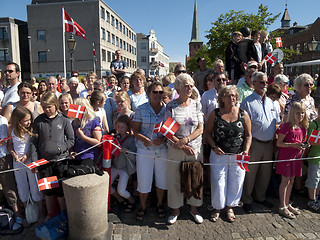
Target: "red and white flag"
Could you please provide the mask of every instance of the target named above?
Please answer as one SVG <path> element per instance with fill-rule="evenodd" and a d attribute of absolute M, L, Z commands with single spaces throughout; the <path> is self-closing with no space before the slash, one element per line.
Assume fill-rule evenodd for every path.
<path fill-rule="evenodd" d="M 271 64 L 273 64 L 276 60 L 277 58 L 276 57 L 271 54 L 273 53 L 268 53 L 270 54 L 266 55 L 264 59 L 270 63 Z"/>
<path fill-rule="evenodd" d="M 85 106 L 78 105 L 72 104 L 71 103 L 68 111 L 67 116 L 67 117 L 74 118 L 82 119 L 84 115 L 86 108 Z"/>
<path fill-rule="evenodd" d="M 163 135 L 169 139 L 173 138 L 172 137 L 176 132 L 179 128 L 180 126 L 181 125 L 174 120 L 170 116 L 162 126 L 160 129 L 160 131 Z"/>
<path fill-rule="evenodd" d="M 116 157 L 122 152 L 120 151 L 121 147 L 119 142 L 116 138 L 114 141 L 113 139 L 113 143 L 111 147 L 111 154 L 115 157 Z"/>
<path fill-rule="evenodd" d="M 159 123 L 154 125 L 153 133 L 158 133 L 160 130 L 162 122 Z"/>
<path fill-rule="evenodd" d="M 311 134 L 308 141 L 311 143 L 319 143 L 320 135 L 320 131 L 314 130 L 311 132 Z"/>
<path fill-rule="evenodd" d="M 40 159 L 40 160 L 33 162 L 27 165 L 27 166 L 29 169 L 33 169 L 39 166 L 44 165 L 50 162 L 44 159 Z"/>
<path fill-rule="evenodd" d="M 280 130 L 284 123 L 281 123 L 276 129 L 275 134 L 277 134 L 277 136 L 280 132 Z"/>
<path fill-rule="evenodd" d="M 11 137 L 8 137 L 0 139 L 0 143 L 3 142 L 4 142 L 12 138 L 13 138 L 13 136 L 9 136 Z"/>
<path fill-rule="evenodd" d="M 93 53 L 95 61 L 96 65 L 97 63 L 96 52 L 95 47 L 93 42 Z"/>
<path fill-rule="evenodd" d="M 248 165 L 250 158 L 250 156 L 242 155 L 237 155 L 236 158 L 236 160 L 238 164 L 242 170 L 247 170 L 245 171 L 249 172 Z"/>
<path fill-rule="evenodd" d="M 50 176 L 52 177 L 43 178 L 39 180 L 38 181 L 38 185 L 39 191 L 51 189 L 56 188 L 60 186 L 58 181 L 57 176 Z"/>
<path fill-rule="evenodd" d="M 64 11 L 64 16 L 65 32 L 69 32 L 73 34 L 73 35 L 77 35 L 83 37 L 85 39 L 86 39 L 85 34 L 85 32 L 83 28 L 77 23 Z"/>
<path fill-rule="evenodd" d="M 282 41 L 281 37 L 274 38 L 276 39 L 276 46 L 279 47 L 277 48 L 282 47 Z"/>

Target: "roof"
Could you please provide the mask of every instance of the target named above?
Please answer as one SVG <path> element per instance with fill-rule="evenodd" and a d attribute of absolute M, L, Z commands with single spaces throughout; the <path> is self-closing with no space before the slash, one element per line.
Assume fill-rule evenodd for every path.
<path fill-rule="evenodd" d="M 282 21 L 291 21 L 289 14 L 287 10 L 287 8 L 286 8 L 281 20 Z"/>
<path fill-rule="evenodd" d="M 193 23 L 192 28 L 191 41 L 189 42 L 202 42 L 200 38 L 200 34 L 198 20 L 197 9 L 197 5 L 196 0 L 195 1 L 194 6 Z"/>

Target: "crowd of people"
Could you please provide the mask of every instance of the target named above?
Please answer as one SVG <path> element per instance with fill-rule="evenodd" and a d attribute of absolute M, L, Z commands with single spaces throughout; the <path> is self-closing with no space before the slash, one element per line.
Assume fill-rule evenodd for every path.
<path fill-rule="evenodd" d="M 197 224 L 203 223 L 203 219 L 198 209 L 203 203 L 203 195 L 211 188 L 211 203 L 213 210 L 209 220 L 217 222 L 224 208 L 228 221 L 233 222 L 236 218 L 233 208 L 238 206 L 241 200 L 245 212 L 252 213 L 252 203 L 255 201 L 269 208 L 273 207 L 272 203 L 266 200 L 266 193 L 274 166 L 281 179 L 278 192 L 280 202 L 279 213 L 288 218 L 295 218 L 300 212 L 290 200 L 293 183 L 303 189 L 303 170 L 302 152 L 309 154 L 307 179 L 306 184 L 310 198 L 308 205 L 315 211 L 320 212 L 320 206 L 318 201 L 320 174 L 319 143 L 309 143 L 313 146 L 309 148 L 305 138 L 310 135 L 313 129 L 319 130 L 320 118 L 313 99 L 310 95 L 315 80 L 308 74 L 303 74 L 294 79 L 294 92 L 288 92 L 288 78 L 283 73 L 282 63 L 275 63 L 270 77 L 265 73 L 267 66 L 260 55 L 257 59 L 254 55 L 262 32 L 254 31 L 253 40 L 248 42 L 246 69 L 242 64 L 237 50 L 243 37 L 241 32 L 235 32 L 226 53 L 234 55 L 228 61 L 227 73 L 222 60 L 215 61 L 213 69 L 206 68 L 206 59 L 201 57 L 196 60 L 200 70 L 191 76 L 182 64 L 176 65 L 173 72 L 161 79 L 148 80 L 141 68 L 128 77 L 125 73 L 125 62 L 121 61 L 121 52 L 117 49 L 116 56 L 120 63 L 111 65 L 112 74 L 105 78 L 98 79 L 96 73 L 90 72 L 81 81 L 76 70 L 69 79 L 51 76 L 44 81 L 19 82 L 20 69 L 16 63 L 9 63 L 5 70 L 6 88 L 1 89 L 0 139 L 10 138 L 0 143 L 0 182 L 5 199 L 15 214 L 15 229 L 24 223 L 21 208 L 25 207 L 30 196 L 37 204 L 40 210 L 39 225 L 55 216 L 54 202 L 57 198 L 60 210 L 66 209 L 62 186 L 48 190 L 38 191 L 37 179 L 55 176 L 60 180 L 65 177 L 64 173 L 71 166 L 92 166 L 101 165 L 101 147 L 89 148 L 100 143 L 103 135 L 112 135 L 121 145 L 121 154 L 112 157 L 112 163 L 110 180 L 112 184 L 110 191 L 116 202 L 126 202 L 124 211 L 129 214 L 139 205 L 136 214 L 137 221 L 143 221 L 148 207 L 147 200 L 155 183 L 156 209 L 159 219 L 168 216 L 168 223 L 173 224 L 177 221 L 185 197 L 190 207 L 190 213 Z M 156 124 L 163 123 L 170 117 L 181 126 L 170 139 L 154 129 Z M 67 117 L 70 104 L 85 106 L 86 110 L 82 120 Z M 24 166 L 43 158 L 51 162 L 31 171 Z M 247 172 L 236 161 L 236 155 L 251 157 Z M 5 170 L 23 168 L 23 170 L 1 173 Z M 172 211 L 166 215 L 165 202 Z M 268 49 L 262 43 L 262 50 Z M 53 161 L 66 158 L 66 161 Z"/>

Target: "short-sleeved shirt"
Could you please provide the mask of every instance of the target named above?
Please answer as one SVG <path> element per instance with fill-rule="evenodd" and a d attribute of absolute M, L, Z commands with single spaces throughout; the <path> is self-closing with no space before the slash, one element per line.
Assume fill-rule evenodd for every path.
<path fill-rule="evenodd" d="M 131 103 L 131 107 L 132 111 L 136 111 L 138 107 L 145 103 L 149 101 L 148 97 L 145 91 L 144 93 L 137 95 L 133 94 L 129 95 L 130 97 Z"/>
<path fill-rule="evenodd" d="M 6 118 L 0 115 L 0 139 L 2 139 L 8 137 L 8 122 Z M 7 147 L 6 145 L 0 145 L 0 157 L 3 157 L 9 154 L 9 150 L 8 152 Z"/>
<path fill-rule="evenodd" d="M 213 110 L 219 107 L 218 100 L 218 94 L 216 89 L 214 88 L 212 89 L 207 91 L 203 93 L 203 94 L 201 98 L 202 111 L 204 115 L 208 118 L 208 117 Z"/>
<path fill-rule="evenodd" d="M 118 69 L 122 69 L 127 68 L 127 64 L 126 61 L 123 60 L 123 59 L 119 61 L 116 59 L 112 61 L 110 65 L 110 70 L 111 68 Z M 118 80 L 123 76 L 124 76 L 124 73 L 119 73 L 121 74 L 115 74 Z"/>
<path fill-rule="evenodd" d="M 6 106 L 6 105 L 15 103 L 19 101 L 20 99 L 19 95 L 18 94 L 18 85 L 22 82 L 17 82 L 14 86 L 10 87 L 10 86 L 5 89 L 4 92 L 4 96 L 2 101 L 1 104 L 2 107 Z"/>
<path fill-rule="evenodd" d="M 238 91 L 239 95 L 239 102 L 241 102 L 247 97 L 253 93 L 253 89 L 248 86 L 247 82 L 244 81 L 242 84 L 238 85 L 237 86 Z"/>
<path fill-rule="evenodd" d="M 141 126 L 140 133 L 151 140 L 161 137 L 163 135 L 160 133 L 153 133 L 154 125 L 165 121 L 164 119 L 165 111 L 166 107 L 164 105 L 161 110 L 157 115 L 148 101 L 138 107 L 135 113 L 133 118 L 133 122 L 140 122 Z M 146 149 L 142 141 L 138 140 L 136 140 L 136 144 L 137 148 L 144 149 Z M 161 144 L 160 146 L 156 146 L 152 145 L 148 148 L 151 150 L 155 150 L 155 148 L 164 148 L 166 144 Z"/>
<path fill-rule="evenodd" d="M 203 124 L 204 120 L 203 118 L 203 114 L 201 110 L 201 102 L 191 99 L 190 98 L 190 103 L 187 107 L 183 107 L 178 104 L 177 100 L 173 100 L 167 104 L 165 117 L 165 121 L 168 117 L 172 118 L 180 124 L 179 128 L 175 134 L 175 136 L 179 138 L 183 138 L 188 136 L 197 129 L 199 124 Z M 187 145 L 193 147 L 191 148 L 197 149 L 201 147 L 202 141 L 202 136 L 200 135 L 195 139 L 189 142 Z"/>

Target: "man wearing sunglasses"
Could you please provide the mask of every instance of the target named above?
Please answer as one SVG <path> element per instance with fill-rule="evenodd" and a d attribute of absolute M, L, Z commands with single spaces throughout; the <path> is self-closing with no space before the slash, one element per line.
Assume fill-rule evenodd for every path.
<path fill-rule="evenodd" d="M 7 64 L 5 72 L 6 79 L 8 80 L 10 85 L 4 90 L 4 97 L 2 102 L 1 105 L 3 107 L 9 104 L 12 104 L 19 101 L 20 99 L 18 93 L 18 89 L 17 89 L 20 82 L 19 79 L 20 73 L 20 69 L 19 65 L 13 62 Z"/>
<path fill-rule="evenodd" d="M 240 78 L 238 83 L 237 86 L 239 94 L 239 103 L 253 92 L 253 87 L 251 78 L 253 74 L 257 72 L 258 68 L 258 63 L 255 61 L 249 61 L 246 68 L 244 77 Z"/>

